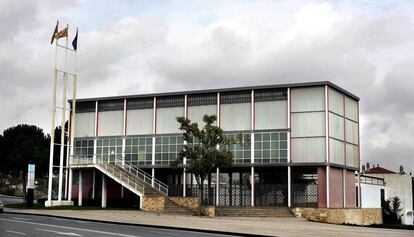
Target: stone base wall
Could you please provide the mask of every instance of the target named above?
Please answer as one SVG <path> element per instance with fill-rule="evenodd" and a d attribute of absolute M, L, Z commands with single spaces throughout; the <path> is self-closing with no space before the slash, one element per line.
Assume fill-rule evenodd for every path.
<path fill-rule="evenodd" d="M 165 197 L 163 196 L 157 196 L 151 197 L 153 196 L 145 197 L 144 195 L 142 202 L 142 210 L 145 211 L 152 212 L 156 212 L 160 213 L 165 211 Z"/>
<path fill-rule="evenodd" d="M 293 208 L 292 211 L 296 217 L 301 217 L 313 221 L 328 223 L 339 224 L 348 224 L 359 225 L 364 226 L 374 224 L 383 224 L 382 213 L 381 208 Z"/>
<path fill-rule="evenodd" d="M 193 211 L 197 211 L 198 209 L 199 204 L 198 197 L 182 197 L 178 196 L 176 197 L 170 196 L 172 197 L 168 197 L 171 201 L 180 206 L 184 207 Z"/>
<path fill-rule="evenodd" d="M 206 207 L 202 207 L 202 214 L 209 217 L 214 217 L 215 215 L 215 207 L 213 206 L 204 206 Z"/>

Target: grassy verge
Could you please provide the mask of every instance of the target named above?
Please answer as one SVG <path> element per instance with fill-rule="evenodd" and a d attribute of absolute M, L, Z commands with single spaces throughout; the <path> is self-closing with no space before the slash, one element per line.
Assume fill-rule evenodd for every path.
<path fill-rule="evenodd" d="M 50 207 L 46 207 L 42 204 L 32 204 L 34 205 L 30 208 L 27 208 L 25 203 L 20 203 L 18 204 L 9 204 L 4 206 L 7 208 L 23 209 L 48 210 L 136 210 L 138 209 L 128 208 L 103 208 L 95 206 L 84 206 L 78 207 L 80 206 L 60 206 Z"/>

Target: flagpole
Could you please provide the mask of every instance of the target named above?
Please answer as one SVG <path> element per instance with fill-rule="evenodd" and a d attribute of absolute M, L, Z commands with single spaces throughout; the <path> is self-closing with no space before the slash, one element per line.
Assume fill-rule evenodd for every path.
<path fill-rule="evenodd" d="M 51 207 L 52 197 L 52 192 L 53 184 L 52 186 L 53 172 L 53 163 L 54 151 L 55 123 L 56 109 L 55 111 L 56 105 L 56 99 L 57 77 L 57 52 L 58 44 L 56 39 L 55 46 L 55 55 L 54 70 L 54 74 L 52 90 L 52 96 L 51 112 L 52 114 L 51 119 L 51 123 L 50 144 L 50 149 L 49 166 L 48 187 L 48 203 Z"/>
<path fill-rule="evenodd" d="M 67 73 L 66 75 L 67 67 L 67 56 L 68 38 L 69 26 L 67 23 L 66 31 L 67 29 L 66 40 L 66 46 L 65 53 L 63 81 L 62 90 L 63 88 L 62 109 L 63 107 L 61 114 L 61 135 L 60 150 L 59 171 L 59 180 L 58 197 L 58 201 L 62 201 L 63 177 L 63 163 L 64 157 L 65 131 L 66 109 L 66 104 L 67 80 Z"/>

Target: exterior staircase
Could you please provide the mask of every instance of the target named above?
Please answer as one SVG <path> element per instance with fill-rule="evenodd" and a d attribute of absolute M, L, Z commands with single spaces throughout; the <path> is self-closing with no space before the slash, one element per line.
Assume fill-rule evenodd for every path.
<path fill-rule="evenodd" d="M 123 186 L 140 197 L 142 202 L 143 196 L 168 196 L 168 186 L 160 181 L 152 177 L 148 174 L 136 167 L 126 162 L 124 162 L 119 158 L 109 161 L 102 159 L 98 159 L 79 157 L 75 157 L 70 161 L 71 168 L 85 168 L 92 167 L 97 169 Z"/>
<path fill-rule="evenodd" d="M 249 217 L 294 217 L 294 216 L 290 209 L 286 207 L 216 207 L 215 211 L 217 216 L 228 216 Z"/>
<path fill-rule="evenodd" d="M 166 198 L 165 209 L 164 213 L 170 214 L 187 215 L 196 215 L 196 212 L 177 204 L 168 198 Z"/>

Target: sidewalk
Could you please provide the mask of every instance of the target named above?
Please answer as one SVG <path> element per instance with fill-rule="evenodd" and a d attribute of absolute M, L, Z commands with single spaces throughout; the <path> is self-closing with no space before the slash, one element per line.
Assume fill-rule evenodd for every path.
<path fill-rule="evenodd" d="M 382 236 L 414 236 L 414 231 L 363 227 L 339 225 L 310 222 L 306 220 L 294 217 L 280 218 L 264 218 L 242 217 L 216 217 L 214 218 L 190 216 L 159 214 L 130 210 L 27 210 L 6 208 L 4 212 L 27 214 L 37 214 L 68 218 L 72 218 L 88 220 L 143 225 L 148 225 L 199 230 L 208 230 L 230 232 L 244 234 L 254 234 L 259 235 L 291 237 L 298 236 L 335 236 L 354 237 L 358 236 L 365 237 L 371 236 L 375 237 Z"/>

